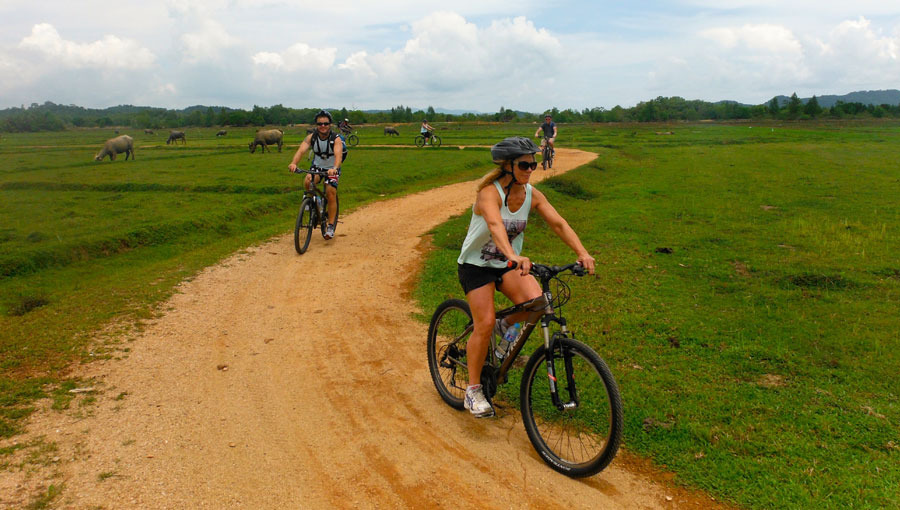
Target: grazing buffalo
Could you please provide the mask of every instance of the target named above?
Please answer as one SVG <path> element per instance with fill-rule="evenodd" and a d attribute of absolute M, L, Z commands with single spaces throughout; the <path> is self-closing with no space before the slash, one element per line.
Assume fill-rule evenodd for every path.
<path fill-rule="evenodd" d="M 269 130 L 260 130 L 256 132 L 255 138 L 249 145 L 250 152 L 254 153 L 257 146 L 262 145 L 262 152 L 265 152 L 268 145 L 278 145 L 278 152 L 281 152 L 283 143 L 283 131 L 279 129 L 271 129 Z"/>
<path fill-rule="evenodd" d="M 110 139 L 105 142 L 104 146 L 94 158 L 96 161 L 100 161 L 108 155 L 111 161 L 115 161 L 117 154 L 124 152 L 128 161 L 129 153 L 133 161 L 134 157 L 133 138 L 127 135 L 122 135 L 117 137 Z"/>
<path fill-rule="evenodd" d="M 186 142 L 185 134 L 183 131 L 179 131 L 171 130 L 168 138 L 166 144 L 174 143 L 180 139 L 184 145 Z"/>
<path fill-rule="evenodd" d="M 154 133 L 155 132 L 151 129 L 144 129 L 144 134 L 153 135 Z"/>
<path fill-rule="evenodd" d="M 392 135 L 400 136 L 400 135 L 397 129 L 393 127 L 388 126 L 384 128 L 384 135 L 389 135 L 394 136 Z"/>
<path fill-rule="evenodd" d="M 306 128 L 306 132 L 307 134 L 311 134 L 316 132 L 316 129 L 314 128 Z"/>
<path fill-rule="evenodd" d="M 220 130 L 216 133 L 216 137 L 222 136 L 226 136 L 227 135 L 227 131 L 225 130 Z"/>

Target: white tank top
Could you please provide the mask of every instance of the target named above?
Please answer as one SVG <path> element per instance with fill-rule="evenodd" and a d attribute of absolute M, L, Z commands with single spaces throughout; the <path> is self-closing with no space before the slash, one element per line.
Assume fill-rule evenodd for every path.
<path fill-rule="evenodd" d="M 473 204 L 473 213 L 465 240 L 458 260 L 460 264 L 466 263 L 486 267 L 505 268 L 507 260 L 493 242 L 490 231 L 485 220 L 481 215 L 475 214 Z M 532 195 L 532 187 L 529 183 L 525 185 L 526 196 L 522 206 L 515 212 L 510 211 L 504 199 L 506 195 L 498 181 L 493 182 L 502 200 L 500 211 L 502 219 L 505 226 L 510 244 L 517 255 L 521 253 L 524 240 L 524 232 L 531 207 Z"/>

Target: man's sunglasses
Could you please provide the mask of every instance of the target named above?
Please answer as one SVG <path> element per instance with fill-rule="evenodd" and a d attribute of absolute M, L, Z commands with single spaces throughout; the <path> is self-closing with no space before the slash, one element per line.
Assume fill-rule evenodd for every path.
<path fill-rule="evenodd" d="M 319 126 L 326 126 L 331 125 L 331 122 L 317 122 L 316 124 Z"/>
<path fill-rule="evenodd" d="M 519 161 L 517 164 L 519 170 L 525 171 L 527 170 L 534 171 L 537 167 L 538 163 L 537 162 L 533 162 Z"/>

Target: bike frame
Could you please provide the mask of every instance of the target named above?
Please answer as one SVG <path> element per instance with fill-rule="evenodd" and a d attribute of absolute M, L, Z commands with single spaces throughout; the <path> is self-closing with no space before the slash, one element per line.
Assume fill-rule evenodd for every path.
<path fill-rule="evenodd" d="M 549 140 L 549 137 L 543 135 L 541 147 L 542 145 L 542 156 L 549 156 L 552 152 L 553 149 L 551 148 Z"/>
<path fill-rule="evenodd" d="M 322 216 L 321 218 L 317 218 L 319 223 L 327 221 L 327 207 L 329 201 L 324 191 L 324 180 L 327 175 L 327 171 L 303 170 L 298 169 L 295 173 L 304 173 L 312 175 L 311 184 L 311 190 L 304 189 L 303 197 L 305 198 L 310 197 L 311 198 L 320 197 L 323 202 L 322 212 L 317 210 L 317 216 Z M 316 177 L 320 177 L 317 182 Z M 319 188 L 321 183 L 322 189 Z"/>
<path fill-rule="evenodd" d="M 552 401 L 559 410 L 578 408 L 579 402 L 576 385 L 573 375 L 571 353 L 561 351 L 566 370 L 566 379 L 569 396 L 569 402 L 562 402 L 558 391 L 555 362 L 558 339 L 569 337 L 569 332 L 565 318 L 557 315 L 552 305 L 553 295 L 550 289 L 550 282 L 554 277 L 541 277 L 542 295 L 530 300 L 496 312 L 496 318 L 500 319 L 524 311 L 529 312 L 520 335 L 509 348 L 509 354 L 496 368 L 496 339 L 491 334 L 489 353 L 491 360 L 495 362 L 497 386 L 508 382 L 508 372 L 534 330 L 540 322 L 544 346 L 547 352 L 546 362 Z M 560 325 L 559 331 L 551 334 L 550 329 L 551 321 Z M 464 334 L 470 334 L 474 326 L 470 326 Z"/>

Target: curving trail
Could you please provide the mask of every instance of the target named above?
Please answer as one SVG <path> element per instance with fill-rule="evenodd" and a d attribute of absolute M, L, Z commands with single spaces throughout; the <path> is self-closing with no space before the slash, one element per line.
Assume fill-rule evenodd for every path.
<path fill-rule="evenodd" d="M 54 506 L 69 508 L 541 508 L 709 508 L 713 502 L 705 496 L 674 489 L 623 466 L 622 455 L 605 472 L 584 480 L 568 479 L 545 466 L 530 445 L 517 412 L 506 409 L 498 419 L 476 420 L 443 404 L 430 379 L 425 354 L 426 325 L 411 320 L 405 280 L 417 271 L 423 232 L 471 206 L 475 187 L 469 182 L 370 205 L 344 217 L 335 240 L 327 243 L 316 234 L 306 255 L 295 255 L 291 235 L 281 236 L 208 269 L 187 283 L 162 307 L 166 312 L 132 342 L 127 359 L 89 364 L 86 374 L 104 381 L 92 416 L 81 418 L 49 412 L 36 413 L 28 430 L 60 445 L 52 480 L 66 486 Z M 594 160 L 596 154 L 559 148 L 556 174 Z M 0 503 L 15 507 L 28 499 L 10 485 L 12 499 L 0 497 Z M 537 179 L 551 173 L 537 170 Z"/>

